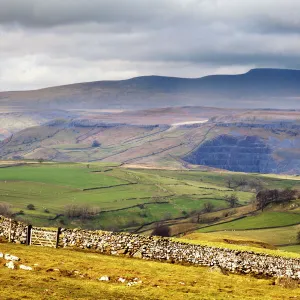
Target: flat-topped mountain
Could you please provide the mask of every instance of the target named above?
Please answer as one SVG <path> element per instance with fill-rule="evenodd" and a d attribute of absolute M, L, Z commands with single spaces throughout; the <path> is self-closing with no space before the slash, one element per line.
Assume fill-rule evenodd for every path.
<path fill-rule="evenodd" d="M 300 70 L 274 69 L 254 69 L 244 74 L 236 75 L 215 75 L 192 79 L 158 76 L 143 76 L 126 80 L 112 81 L 101 81 L 60 86 L 31 91 L 5 92 L 0 92 L 0 106 L 67 109 L 73 108 L 110 109 L 142 109 L 147 108 L 181 106 L 185 105 L 244 108 L 278 108 L 291 109 L 300 108 Z"/>

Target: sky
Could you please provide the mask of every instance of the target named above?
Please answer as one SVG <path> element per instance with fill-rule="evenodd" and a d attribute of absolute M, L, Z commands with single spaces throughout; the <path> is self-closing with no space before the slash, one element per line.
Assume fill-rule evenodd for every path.
<path fill-rule="evenodd" d="M 74 0 L 0 0 L 0 91 L 11 90 L 24 90 L 79 82 L 124 79 L 144 75 L 161 75 L 181 77 L 199 77 L 212 74 L 232 74 L 243 73 L 253 68 L 262 67 L 300 69 L 300 0 L 294 0 Z"/>

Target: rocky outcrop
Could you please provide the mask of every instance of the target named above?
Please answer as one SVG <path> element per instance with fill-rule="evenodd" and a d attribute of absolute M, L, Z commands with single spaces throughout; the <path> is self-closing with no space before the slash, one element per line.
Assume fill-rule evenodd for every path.
<path fill-rule="evenodd" d="M 233 171 L 247 172 L 264 173 L 277 173 L 277 165 L 272 156 L 272 150 L 261 138 L 254 136 L 239 136 L 221 135 L 212 140 L 206 142 L 200 145 L 200 147 L 183 159 L 188 162 L 194 164 L 209 166 L 211 167 Z"/>

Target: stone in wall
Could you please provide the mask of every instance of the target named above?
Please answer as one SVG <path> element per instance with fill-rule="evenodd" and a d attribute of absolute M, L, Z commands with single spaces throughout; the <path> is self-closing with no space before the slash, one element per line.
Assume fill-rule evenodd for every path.
<path fill-rule="evenodd" d="M 26 243 L 27 231 L 27 225 L 23 223 L 0 216 L 0 237 L 3 237 L 8 240 L 9 238 L 9 231 L 10 233 L 10 237 L 12 242 L 18 243 L 22 243 L 22 244 Z"/>

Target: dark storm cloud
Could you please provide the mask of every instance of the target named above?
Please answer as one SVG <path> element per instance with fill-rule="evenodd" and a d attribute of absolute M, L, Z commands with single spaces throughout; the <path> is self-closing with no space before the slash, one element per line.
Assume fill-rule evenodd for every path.
<path fill-rule="evenodd" d="M 0 0 L 0 23 L 5 24 L 11 24 L 16 23 L 22 26 L 43 27 L 92 22 L 103 24 L 112 23 L 143 24 L 148 22 L 152 25 L 164 26 L 177 17 L 179 22 L 183 19 L 192 19 L 196 18 L 198 24 L 220 22 L 239 24 L 248 28 L 256 27 L 257 29 L 274 31 L 283 29 L 286 30 L 296 31 L 300 29 L 299 13 L 300 5 L 299 0 L 266 0 L 262 1 L 254 0 L 155 0 L 55 0 L 48 1 L 42 0 Z"/>
<path fill-rule="evenodd" d="M 166 0 L 40 0 L 0 0 L 0 90 L 39 87 L 73 82 L 124 78 L 148 74 L 158 74 L 176 76 L 197 77 L 212 73 L 232 73 L 243 72 L 254 67 L 276 67 L 299 68 L 300 54 L 300 1 L 296 0 Z"/>

